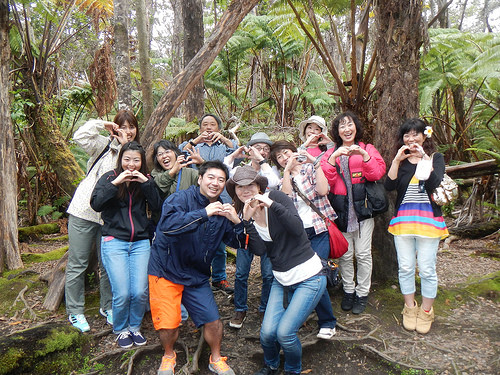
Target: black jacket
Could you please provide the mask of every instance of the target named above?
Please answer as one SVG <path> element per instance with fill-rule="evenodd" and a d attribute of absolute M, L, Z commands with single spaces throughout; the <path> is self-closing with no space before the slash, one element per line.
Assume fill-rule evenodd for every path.
<path fill-rule="evenodd" d="M 387 191 L 397 190 L 397 195 L 394 213 L 396 215 L 405 195 L 411 179 L 415 173 L 417 165 L 411 163 L 406 159 L 399 166 L 397 178 L 393 181 L 387 176 L 384 185 Z M 443 178 L 445 170 L 444 156 L 440 153 L 434 153 L 432 157 L 433 163 L 433 170 L 428 178 L 425 182 L 425 188 L 432 207 L 434 216 L 437 217 L 442 216 L 441 207 L 433 202 L 431 197 L 433 192 L 440 184 Z"/>
<path fill-rule="evenodd" d="M 301 220 L 292 200 L 287 195 L 280 191 L 271 190 L 268 197 L 274 201 L 268 210 L 268 225 L 270 235 L 273 241 L 268 243 L 262 239 L 255 228 L 253 222 L 248 221 L 244 221 L 245 229 L 249 236 L 248 249 L 255 254 L 260 255 L 267 253 L 271 261 L 273 270 L 281 272 L 287 271 L 313 257 L 315 253 L 311 246 Z"/>
<path fill-rule="evenodd" d="M 146 201 L 152 211 L 160 210 L 162 202 L 157 187 L 152 178 L 148 178 L 148 181 L 143 183 L 130 183 L 128 192 L 126 199 L 120 199 L 117 197 L 118 187 L 110 183 L 118 176 L 117 171 L 113 170 L 104 174 L 97 182 L 91 196 L 90 206 L 97 212 L 101 212 L 101 216 L 104 223 L 102 230 L 102 236 L 112 236 L 121 240 L 132 242 L 149 238 L 149 233 L 148 228 L 149 222 L 146 211 Z"/>

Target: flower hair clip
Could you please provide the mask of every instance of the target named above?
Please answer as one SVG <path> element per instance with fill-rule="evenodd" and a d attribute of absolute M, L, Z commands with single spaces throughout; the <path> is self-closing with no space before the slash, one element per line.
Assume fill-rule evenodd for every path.
<path fill-rule="evenodd" d="M 426 126 L 425 129 L 424 134 L 425 134 L 427 138 L 431 138 L 432 134 L 433 134 L 433 130 L 431 126 Z"/>

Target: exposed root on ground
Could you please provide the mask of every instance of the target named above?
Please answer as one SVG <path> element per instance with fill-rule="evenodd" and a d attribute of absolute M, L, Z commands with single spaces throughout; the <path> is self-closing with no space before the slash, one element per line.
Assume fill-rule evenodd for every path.
<path fill-rule="evenodd" d="M 19 293 L 14 301 L 12 305 L 14 308 L 18 301 L 21 301 L 25 306 L 25 308 L 21 310 L 21 313 L 24 313 L 27 309 L 32 319 L 32 320 L 36 320 L 37 316 L 33 310 L 28 304 L 25 298 L 24 297 L 24 293 L 28 290 L 28 286 L 26 285 Z M 17 316 L 17 312 L 16 310 L 16 315 L 14 316 Z"/>
<path fill-rule="evenodd" d="M 204 337 L 204 326 L 200 331 L 200 337 L 199 339 L 197 348 L 193 356 L 193 360 L 191 368 L 191 373 L 195 373 L 199 371 L 199 366 L 198 362 L 200 357 L 204 342 L 205 342 Z"/>

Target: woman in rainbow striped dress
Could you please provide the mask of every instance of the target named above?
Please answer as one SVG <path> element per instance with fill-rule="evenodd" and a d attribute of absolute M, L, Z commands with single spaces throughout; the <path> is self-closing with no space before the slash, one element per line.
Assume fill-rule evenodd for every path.
<path fill-rule="evenodd" d="M 435 152 L 435 147 L 432 137 L 432 128 L 422 120 L 414 118 L 404 121 L 399 130 L 397 144 L 397 153 L 393 160 L 385 182 L 385 188 L 390 191 L 397 190 L 397 197 L 395 208 L 395 214 L 389 225 L 389 232 L 394 235 L 394 239 L 398 260 L 400 289 L 404 297 L 405 304 L 402 312 L 404 329 L 424 334 L 430 330 L 434 317 L 433 303 L 437 293 L 438 280 L 436 270 L 436 264 L 437 252 L 440 240 L 448 236 L 448 231 L 442 215 L 441 208 L 433 202 L 431 197 L 434 189 L 439 186 L 445 172 L 445 167 L 443 155 Z M 415 299 L 415 270 L 417 263 L 421 280 L 422 305 L 419 307 Z"/>

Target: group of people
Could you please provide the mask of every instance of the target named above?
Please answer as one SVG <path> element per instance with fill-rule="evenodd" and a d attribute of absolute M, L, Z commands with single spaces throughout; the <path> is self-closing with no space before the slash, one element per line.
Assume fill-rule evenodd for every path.
<path fill-rule="evenodd" d="M 264 367 L 254 375 L 278 374 L 282 349 L 285 374 L 300 374 L 302 350 L 297 332 L 314 309 L 318 318 L 318 338 L 328 340 L 336 334 L 336 320 L 326 285 L 324 262 L 330 255 L 329 233 L 324 218 L 335 222 L 348 242 L 348 251 L 338 259 L 343 288 L 341 309 L 360 315 L 366 308 L 371 284 L 373 215 L 366 211 L 364 184 L 382 179 L 386 174 L 385 162 L 374 146 L 362 142 L 363 126 L 355 113 L 345 112 L 335 118 L 329 131 L 323 117 L 313 116 L 299 124 L 300 148 L 283 139 L 273 142 L 266 133 L 258 132 L 242 147 L 236 137 L 228 138 L 222 134 L 222 122 L 216 115 L 208 114 L 201 117 L 199 135 L 178 146 L 164 139 L 154 145 L 152 173 L 148 175 L 145 151 L 138 142 L 138 123 L 132 112 L 122 109 L 112 122 L 91 120 L 77 130 L 73 139 L 90 155 L 86 177 L 80 184 L 68 209 L 69 258 L 66 273 L 66 307 L 70 322 L 83 332 L 91 330 L 84 314 L 84 276 L 91 254 L 96 248 L 100 270 L 100 312 L 112 327 L 121 348 L 147 344 L 140 330 L 145 311 L 149 308 L 164 351 L 158 375 L 173 375 L 176 364 L 175 344 L 181 323 L 189 316 L 197 327 L 203 327 L 204 338 L 210 347 L 209 369 L 216 374 L 235 374 L 221 354 L 223 329 L 213 292 L 215 288 L 234 295 L 234 314 L 228 325 L 240 329 L 246 318 L 248 280 L 253 257 L 260 256 L 262 287 L 258 310 L 262 319 L 260 339 L 264 354 Z M 441 182 L 444 172 L 444 157 L 435 151 L 431 129 L 420 119 L 409 119 L 400 127 L 396 153 L 385 179 L 384 188 L 397 191 L 395 212 L 388 229 L 393 235 L 398 258 L 400 287 L 404 298 L 403 327 L 427 334 L 434 319 L 433 303 L 437 290 L 436 261 L 439 240 L 447 236 L 447 230 L 439 207 L 431 199 L 432 192 Z M 235 280 L 233 289 L 226 278 L 226 245 L 237 250 Z M 422 304 L 415 301 L 415 272 L 417 263 L 421 280 Z M 110 136 L 101 135 L 106 129 Z"/>

